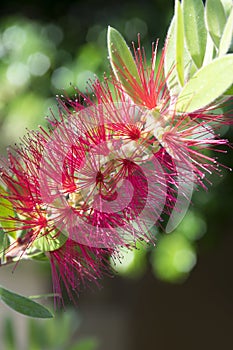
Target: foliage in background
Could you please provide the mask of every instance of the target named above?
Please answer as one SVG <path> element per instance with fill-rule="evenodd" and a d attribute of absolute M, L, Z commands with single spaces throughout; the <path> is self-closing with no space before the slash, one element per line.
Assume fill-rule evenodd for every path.
<path fill-rule="evenodd" d="M 93 337 L 86 337 L 80 336 L 78 341 L 76 341 L 81 321 L 71 310 L 67 310 L 65 314 L 58 314 L 52 321 L 48 320 L 41 322 L 39 320 L 31 319 L 27 319 L 27 331 L 29 336 L 26 343 L 27 344 L 25 350 L 39 350 L 43 349 L 50 350 L 96 350 L 99 342 Z M 15 326 L 12 319 L 6 318 L 4 321 L 4 338 L 1 344 L 5 350 L 18 350 L 18 344 L 16 334 Z"/>
<path fill-rule="evenodd" d="M 19 136 L 23 136 L 26 129 L 37 128 L 38 124 L 45 124 L 45 116 L 49 114 L 49 109 L 54 107 L 56 103 L 54 96 L 63 90 L 67 93 L 74 94 L 76 87 L 84 93 L 87 87 L 86 82 L 90 79 L 106 70 L 108 66 L 106 58 L 104 61 L 106 50 L 97 42 L 89 41 L 80 45 L 72 55 L 63 48 L 64 33 L 60 27 L 52 23 L 43 25 L 37 22 L 18 18 L 10 18 L 0 23 L 0 67 L 1 77 L 0 96 L 1 152 L 5 151 L 6 146 L 16 141 Z"/>

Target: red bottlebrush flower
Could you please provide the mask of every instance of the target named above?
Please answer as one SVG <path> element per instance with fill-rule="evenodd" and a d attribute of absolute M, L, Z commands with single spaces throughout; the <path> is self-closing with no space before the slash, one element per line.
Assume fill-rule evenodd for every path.
<path fill-rule="evenodd" d="M 214 171 L 219 171 L 219 165 L 216 157 L 209 153 L 209 151 L 220 152 L 225 152 L 221 148 L 222 145 L 228 145 L 228 140 L 219 138 L 221 137 L 216 134 L 216 130 L 223 124 L 227 124 L 228 120 L 224 120 L 221 124 L 219 121 L 222 117 L 222 115 L 209 114 L 207 119 L 207 112 L 203 111 L 203 114 L 199 113 L 195 115 L 183 114 L 178 117 L 174 114 L 167 122 L 163 122 L 163 126 L 159 126 L 157 122 L 157 128 L 154 129 L 154 134 L 164 148 L 170 155 L 174 159 L 183 164 L 194 176 L 193 180 L 205 187 L 203 181 L 207 173 L 211 173 Z"/>
<path fill-rule="evenodd" d="M 127 105 L 120 106 L 111 104 L 93 106 L 86 109 L 67 113 L 59 120 L 53 120 L 53 128 L 47 132 L 42 127 L 39 133 L 32 132 L 25 136 L 21 146 L 9 151 L 9 163 L 2 163 L 1 178 L 8 191 L 4 196 L 13 206 L 15 214 L 7 219 L 15 224 L 15 229 L 22 237 L 8 248 L 7 258 L 17 259 L 16 252 L 20 251 L 20 256 L 33 254 L 41 250 L 49 256 L 52 268 L 55 293 L 60 292 L 58 280 L 62 278 L 69 295 L 69 288 L 78 290 L 80 282 L 85 279 L 98 278 L 102 270 L 101 259 L 117 251 L 119 245 L 134 245 L 137 239 L 150 240 L 151 236 L 148 231 L 159 218 L 162 212 L 166 195 L 161 168 L 153 159 L 153 153 L 149 149 L 151 143 L 146 141 L 137 122 L 139 117 L 137 108 Z M 65 237 L 66 242 L 58 239 Z"/>
<path fill-rule="evenodd" d="M 3 164 L 1 177 L 7 189 L 1 196 L 8 200 L 16 213 L 7 219 L 15 223 L 15 229 L 23 235 L 9 248 L 8 257 L 14 258 L 14 253 L 19 245 L 21 253 L 36 250 L 40 250 L 49 257 L 52 269 L 54 292 L 60 295 L 60 280 L 62 280 L 69 296 L 73 298 L 77 294 L 80 283 L 87 279 L 99 278 L 106 266 L 106 257 L 117 251 L 119 246 L 133 247 L 137 240 L 150 241 L 155 239 L 149 230 L 155 225 L 159 225 L 163 213 L 169 214 L 168 231 L 173 230 L 180 221 L 191 199 L 194 184 L 199 183 L 204 187 L 205 173 L 218 169 L 215 158 L 205 153 L 214 146 L 226 145 L 227 141 L 215 136 L 214 130 L 226 122 L 222 115 L 217 115 L 209 108 L 190 113 L 179 113 L 175 108 L 175 104 L 168 91 L 164 71 L 165 48 L 157 63 L 157 46 L 153 48 L 151 65 L 147 66 L 145 54 L 139 42 L 138 50 L 134 48 L 135 62 L 126 50 L 125 58 L 131 62 L 128 66 L 117 51 L 112 63 L 116 77 L 109 83 L 106 78 L 104 84 L 97 81 L 91 85 L 94 97 L 90 99 L 82 95 L 80 99 L 85 100 L 85 109 L 78 98 L 60 101 L 60 118 L 51 118 L 49 131 L 42 129 L 37 133 L 31 131 L 22 141 L 22 145 L 9 152 L 9 165 Z"/>
<path fill-rule="evenodd" d="M 149 140 L 141 138 L 139 109 L 134 106 L 122 103 L 116 104 L 112 99 L 112 103 L 93 106 L 81 111 L 76 115 L 72 111 L 68 117 L 58 124 L 46 146 L 40 168 L 40 177 L 42 194 L 45 202 L 49 204 L 53 213 L 53 218 L 60 230 L 64 230 L 72 239 L 89 246 L 104 247 L 115 247 L 119 245 L 132 244 L 139 238 L 150 239 L 148 231 L 159 218 L 162 211 L 166 194 L 166 189 L 160 177 L 162 176 L 152 152 L 149 148 L 153 148 Z M 48 166 L 51 162 L 56 165 L 55 169 Z M 125 212 L 130 213 L 132 224 Z M 99 91 L 104 87 L 97 83 Z M 151 165 L 152 169 L 146 165 L 148 161 Z M 71 187 L 67 187 L 66 183 L 72 183 Z M 148 183 L 151 188 L 148 196 Z M 144 214 L 146 206 L 147 219 Z M 140 188 L 140 195 L 137 189 Z M 73 180 L 68 180 L 69 176 Z M 63 176 L 65 167 L 65 176 Z"/>
<path fill-rule="evenodd" d="M 135 63 L 128 66 L 112 42 L 110 45 L 109 50 L 111 58 L 111 63 L 116 77 L 118 81 L 115 80 L 114 84 L 118 85 L 118 89 L 124 91 L 132 100 L 136 105 L 144 107 L 150 110 L 159 109 L 161 112 L 165 110 L 170 102 L 170 98 L 166 83 L 168 77 L 165 77 L 164 72 L 164 63 L 166 48 L 163 49 L 160 57 L 158 59 L 157 47 L 158 49 L 158 42 L 152 45 L 152 55 L 150 64 L 148 65 L 145 52 L 143 47 L 141 47 L 140 39 L 140 35 L 138 35 L 138 47 L 136 48 L 133 42 L 134 62 Z"/>
<path fill-rule="evenodd" d="M 140 44 L 140 37 L 137 50 L 133 45 L 134 59 L 120 34 L 114 28 L 109 28 L 108 35 L 109 55 L 114 74 L 112 81 L 117 102 L 123 100 L 136 105 L 141 111 L 142 115 L 140 119 L 141 126 L 139 135 L 146 135 L 146 139 L 154 145 L 153 154 L 161 165 L 166 179 L 167 191 L 166 207 L 169 215 L 180 217 L 186 212 L 196 183 L 206 188 L 205 183 L 209 181 L 205 174 L 220 171 L 217 158 L 208 151 L 223 152 L 222 145 L 227 145 L 228 141 L 215 134 L 216 130 L 225 124 L 229 124 L 229 120 L 223 114 L 215 114 L 216 104 L 191 113 L 179 112 L 176 108 L 176 96 L 172 96 L 167 87 L 167 82 L 173 69 L 165 77 L 164 70 L 164 64 L 166 53 L 166 47 L 162 50 L 161 59 L 156 58 L 157 52 L 153 48 L 151 62 L 147 63 L 144 51 Z M 103 91 L 98 88 L 97 94 L 101 103 L 105 103 Z M 173 230 L 181 220 L 176 220 L 176 224 L 172 224 L 168 231 Z"/>
<path fill-rule="evenodd" d="M 3 193 L 1 193 L 1 197 L 3 197 L 11 203 L 16 215 L 5 219 L 13 222 L 15 226 L 14 230 L 25 230 L 29 231 L 33 230 L 35 238 L 48 224 L 44 214 L 43 204 L 39 195 L 38 194 L 38 177 L 31 173 L 27 167 L 27 162 L 20 160 L 18 156 L 10 151 L 9 150 L 8 158 L 10 163 L 2 162 L 1 173 L 1 179 L 7 190 Z M 9 230 L 7 226 L 5 230 Z M 33 234 L 31 238 L 33 241 Z"/>
<path fill-rule="evenodd" d="M 103 275 L 103 271 L 107 272 L 109 270 L 108 257 L 110 253 L 103 249 L 99 249 L 81 245 L 74 241 L 68 239 L 63 246 L 56 250 L 49 252 L 48 255 L 51 265 L 53 282 L 53 289 L 55 297 L 55 307 L 60 305 L 64 301 L 61 297 L 62 294 L 61 283 L 63 284 L 70 299 L 77 305 L 77 299 L 80 288 L 88 282 L 86 281 L 95 281 L 98 285 L 98 281 Z"/>
<path fill-rule="evenodd" d="M 153 142 L 158 144 L 158 154 L 161 154 L 159 150 L 162 149 L 168 154 L 175 163 L 166 173 L 173 173 L 172 180 L 170 175 L 170 183 L 177 187 L 176 178 L 180 176 L 175 169 L 178 167 L 183 173 L 182 177 L 184 182 L 184 172 L 187 176 L 187 183 L 197 182 L 204 186 L 203 179 L 206 173 L 210 173 L 214 170 L 218 170 L 218 165 L 215 158 L 205 154 L 208 150 L 213 149 L 213 146 L 226 145 L 228 142 L 215 135 L 215 130 L 222 125 L 230 123 L 226 117 L 221 114 L 214 114 L 215 105 L 210 106 L 202 110 L 190 113 L 181 113 L 176 110 L 176 97 L 171 95 L 167 86 L 167 81 L 172 70 L 165 76 L 164 68 L 166 52 L 166 44 L 163 49 L 160 58 L 157 57 L 157 48 L 158 42 L 152 49 L 152 57 L 150 63 L 147 62 L 146 55 L 138 37 L 138 48 L 133 43 L 133 48 L 134 58 L 129 52 L 128 48 L 124 40 L 118 32 L 113 28 L 109 28 L 108 36 L 109 52 L 111 64 L 115 76 L 111 79 L 118 99 L 121 93 L 124 100 L 127 101 L 131 100 L 144 114 L 140 121 L 142 125 L 140 132 Z M 97 96 L 104 96 L 102 89 L 97 88 Z M 105 104 L 105 99 L 102 98 L 101 102 Z M 160 163 L 163 160 L 159 156 Z"/>
<path fill-rule="evenodd" d="M 86 280 L 97 280 L 108 268 L 107 257 L 113 252 L 108 249 L 95 248 L 82 245 L 64 236 L 57 227 L 53 215 L 51 206 L 45 202 L 41 194 L 40 182 L 39 181 L 41 160 L 46 145 L 48 134 L 43 130 L 39 133 L 30 133 L 24 138 L 22 147 L 8 151 L 8 162 L 2 159 L 1 166 L 1 178 L 2 184 L 7 187 L 7 191 L 1 191 L 0 196 L 13 207 L 12 216 L 4 219 L 6 233 L 17 232 L 17 236 L 16 240 L 12 242 L 6 251 L 5 258 L 9 261 L 17 261 L 22 258 L 29 257 L 35 255 L 41 251 L 48 256 L 51 264 L 52 274 L 54 285 L 54 291 L 60 295 L 60 280 L 62 279 L 69 295 L 74 300 L 80 286 Z M 66 179 L 68 175 L 72 178 L 72 174 L 65 175 L 64 185 L 67 193 L 70 188 L 67 184 Z M 51 172 L 52 164 L 48 164 L 47 171 Z M 62 299 L 56 298 L 57 303 Z M 72 162 L 72 166 L 77 163 Z M 56 270 L 55 265 L 60 270 Z M 9 221 L 12 225 L 8 226 Z M 74 291 L 74 295 L 70 292 Z"/>

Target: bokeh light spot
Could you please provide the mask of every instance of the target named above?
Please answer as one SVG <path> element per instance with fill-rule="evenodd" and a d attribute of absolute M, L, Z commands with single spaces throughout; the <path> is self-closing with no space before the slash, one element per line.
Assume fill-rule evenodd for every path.
<path fill-rule="evenodd" d="M 43 32 L 47 35 L 48 39 L 52 41 L 55 45 L 59 45 L 62 42 L 64 34 L 63 33 L 62 29 L 58 26 L 54 24 L 48 24 L 45 28 L 44 26 Z"/>
<path fill-rule="evenodd" d="M 5 46 L 8 50 L 16 50 L 21 49 L 24 44 L 26 41 L 26 34 L 25 30 L 18 26 L 19 25 L 15 25 L 10 27 L 9 27 L 4 31 L 3 36 L 3 42 Z"/>
<path fill-rule="evenodd" d="M 51 80 L 52 83 L 55 88 L 60 89 L 66 88 L 69 87 L 70 83 L 73 83 L 74 76 L 72 71 L 66 67 L 62 66 L 62 67 L 57 68 L 53 73 Z"/>
<path fill-rule="evenodd" d="M 28 64 L 29 68 L 31 74 L 35 76 L 42 76 L 47 72 L 51 65 L 50 60 L 48 56 L 40 52 L 37 52 L 29 56 L 28 60 Z"/>
<path fill-rule="evenodd" d="M 13 85 L 17 86 L 21 86 L 25 85 L 28 81 L 30 77 L 30 74 L 27 66 L 24 64 L 20 62 L 14 62 L 16 63 L 12 63 L 8 68 L 6 74 L 8 81 Z"/>
<path fill-rule="evenodd" d="M 183 249 L 176 251 L 176 252 L 174 256 L 173 261 L 174 266 L 178 271 L 187 273 L 188 272 L 192 270 L 196 263 L 196 255 L 191 250 L 187 249 Z"/>

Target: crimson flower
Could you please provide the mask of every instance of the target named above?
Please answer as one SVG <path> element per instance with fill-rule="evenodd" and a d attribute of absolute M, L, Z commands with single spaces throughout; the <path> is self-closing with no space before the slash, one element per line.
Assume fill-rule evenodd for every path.
<path fill-rule="evenodd" d="M 221 138 L 216 132 L 222 125 L 230 123 L 224 115 L 216 112 L 214 106 L 187 113 L 178 111 L 176 107 L 176 97 L 172 96 L 167 87 L 167 80 L 169 76 L 164 74 L 165 47 L 159 59 L 157 53 L 157 45 L 152 51 L 151 63 L 147 66 L 146 57 L 139 41 L 139 47 L 134 49 L 135 60 L 127 51 L 127 65 L 117 48 L 110 47 L 111 63 L 115 76 L 108 80 L 90 82 L 91 98 L 80 93 L 80 97 L 59 99 L 59 118 L 52 116 L 49 121 L 50 127 L 46 130 L 42 128 L 37 132 L 29 132 L 22 140 L 22 144 L 8 151 L 8 161 L 2 160 L 1 179 L 5 189 L 0 194 L 12 209 L 12 216 L 3 219 L 14 224 L 3 228 L 10 234 L 17 232 L 15 241 L 8 248 L 6 258 L 14 261 L 17 257 L 31 256 L 41 252 L 49 258 L 52 270 L 54 291 L 56 295 L 61 293 L 60 281 L 62 280 L 70 298 L 75 301 L 81 284 L 86 280 L 97 280 L 108 267 L 107 261 L 109 256 L 117 253 L 120 246 L 134 247 L 138 240 L 148 243 L 156 241 L 151 231 L 154 225 L 162 226 L 163 214 L 168 214 L 169 219 L 167 227 L 168 232 L 174 229 L 183 217 L 190 202 L 192 193 L 197 183 L 206 189 L 206 174 L 220 170 L 217 161 L 209 152 L 214 147 L 216 151 L 222 152 L 222 147 L 228 144 L 227 140 Z"/>
<path fill-rule="evenodd" d="M 24 138 L 21 147 L 16 147 L 8 150 L 8 161 L 2 159 L 1 166 L 1 177 L 2 183 L 7 189 L 1 192 L 1 196 L 5 201 L 5 205 L 12 209 L 12 216 L 3 219 L 5 224 L 4 231 L 17 238 L 10 245 L 6 252 L 5 257 L 8 263 L 23 258 L 29 258 L 37 255 L 42 252 L 49 258 L 51 266 L 53 282 L 53 287 L 55 295 L 55 300 L 58 305 L 62 303 L 61 292 L 61 282 L 66 289 L 68 295 L 74 302 L 78 302 L 76 297 L 81 284 L 91 280 L 97 281 L 108 268 L 107 257 L 113 252 L 109 249 L 99 248 L 85 246 L 69 238 L 62 233 L 57 226 L 52 214 L 52 208 L 43 199 L 41 193 L 39 180 L 40 164 L 49 133 L 42 129 L 39 133 L 31 132 Z M 66 187 L 66 180 L 64 180 L 64 186 Z M 47 171 L 52 170 L 47 167 Z"/>

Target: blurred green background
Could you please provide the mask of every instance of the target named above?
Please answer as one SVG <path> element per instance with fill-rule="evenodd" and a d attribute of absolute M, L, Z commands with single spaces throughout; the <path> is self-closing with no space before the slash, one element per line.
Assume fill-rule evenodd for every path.
<path fill-rule="evenodd" d="M 207 192 L 201 189 L 195 193 L 190 210 L 180 226 L 170 235 L 159 233 L 157 248 L 151 247 L 147 249 L 141 247 L 131 252 L 122 252 L 122 263 L 111 261 L 118 272 L 116 277 L 102 280 L 102 290 L 92 286 L 81 291 L 77 309 L 65 312 L 59 319 L 45 322 L 29 321 L 21 315 L 14 323 L 15 314 L 1 306 L 1 348 L 11 349 L 124 350 L 156 349 L 160 350 L 213 349 L 229 349 L 232 345 L 233 308 L 232 245 L 233 175 L 227 170 L 223 170 L 220 175 L 212 175 L 209 180 L 214 183 Z M 2 1 L 0 7 L 0 145 L 2 155 L 6 154 L 6 147 L 19 141 L 27 129 L 36 128 L 38 124 L 46 125 L 45 117 L 56 109 L 56 94 L 74 95 L 76 86 L 83 92 L 88 91 L 87 81 L 96 75 L 101 79 L 105 71 L 108 76 L 110 70 L 106 47 L 106 32 L 108 24 L 115 27 L 122 33 L 129 43 L 137 40 L 137 33 L 141 32 L 141 40 L 147 52 L 151 53 L 151 42 L 159 38 L 161 48 L 173 11 L 173 1 L 168 0 L 138 1 L 121 0 L 112 3 L 104 1 L 71 1 L 61 2 L 52 0 L 42 1 Z M 23 261 L 10 278 L 11 269 L 0 269 L 1 283 L 26 295 L 39 293 L 31 286 L 27 286 L 24 266 L 31 264 Z M 33 264 L 26 277 L 37 271 L 39 283 L 47 291 L 51 286 L 48 265 Z M 233 153 L 219 154 L 219 162 L 232 167 Z M 224 128 L 224 136 L 232 140 L 232 130 Z M 50 334 L 59 333 L 64 329 L 64 336 L 60 338 Z M 17 326 L 24 321 L 23 331 Z"/>

